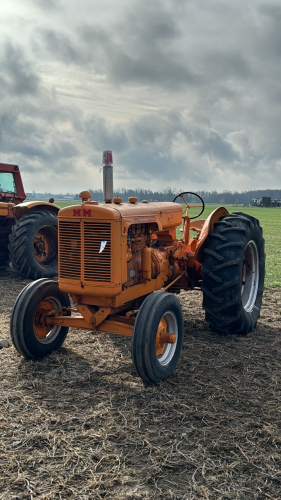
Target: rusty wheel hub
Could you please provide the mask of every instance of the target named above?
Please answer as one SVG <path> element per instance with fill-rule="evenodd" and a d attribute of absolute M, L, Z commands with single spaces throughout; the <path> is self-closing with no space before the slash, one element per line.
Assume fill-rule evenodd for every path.
<path fill-rule="evenodd" d="M 34 238 L 34 242 L 33 244 L 35 257 L 37 261 L 41 264 L 47 262 L 51 262 L 55 258 L 56 254 L 57 243 L 54 234 L 53 229 L 46 226 L 41 228 L 36 234 Z"/>
<path fill-rule="evenodd" d="M 155 346 L 156 350 L 156 354 L 157 356 L 161 356 L 165 350 L 167 344 L 174 344 L 176 341 L 176 335 L 168 333 L 167 330 L 167 322 L 165 318 L 163 317 L 160 322 L 158 328 L 156 336 Z"/>
<path fill-rule="evenodd" d="M 50 327 L 46 325 L 46 313 L 47 313 L 53 310 L 52 303 L 48 300 L 44 300 L 39 306 L 36 312 L 34 319 L 34 329 L 36 336 L 42 339 L 46 337 L 50 330 Z"/>

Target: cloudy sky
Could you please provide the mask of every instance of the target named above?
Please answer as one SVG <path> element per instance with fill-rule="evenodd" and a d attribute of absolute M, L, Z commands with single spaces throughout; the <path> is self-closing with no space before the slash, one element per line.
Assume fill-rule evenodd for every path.
<path fill-rule="evenodd" d="M 1 4 L 0 29 L 0 161 L 20 165 L 26 191 L 78 192 L 90 188 L 102 188 L 101 157 L 103 149 L 112 149 L 114 161 L 114 187 L 141 187 L 153 190 L 171 187 L 180 190 L 245 190 L 281 187 L 281 0 L 61 0 L 4 0 Z"/>

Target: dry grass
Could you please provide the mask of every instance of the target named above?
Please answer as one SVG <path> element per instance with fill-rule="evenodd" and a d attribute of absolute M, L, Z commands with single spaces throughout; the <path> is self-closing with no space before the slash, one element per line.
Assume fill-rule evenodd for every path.
<path fill-rule="evenodd" d="M 180 361 L 174 374 L 166 381 L 156 386 L 145 386 L 134 371 L 131 360 L 129 339 L 78 331 L 70 331 L 63 348 L 39 362 L 25 361 L 12 348 L 0 350 L 1 396 L 0 500 L 45 499 L 136 499 L 140 498 L 200 500 L 240 499 L 281 500 L 281 405 L 280 374 L 281 352 L 280 328 L 281 291 L 277 287 L 266 290 L 262 316 L 256 330 L 247 337 L 225 337 L 210 331 L 204 321 L 200 291 L 180 293 L 185 319 L 185 335 Z M 1 289 L 5 291 L 0 300 L 0 338 L 9 338 L 9 315 L 16 297 L 26 282 L 10 270 L 0 274 Z"/>

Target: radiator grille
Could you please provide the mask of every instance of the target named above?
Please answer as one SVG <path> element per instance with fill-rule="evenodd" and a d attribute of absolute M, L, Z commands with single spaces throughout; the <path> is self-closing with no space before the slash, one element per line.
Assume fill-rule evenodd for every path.
<path fill-rule="evenodd" d="M 106 282 L 111 282 L 111 224 L 103 222 L 82 221 L 59 221 L 59 237 L 60 241 L 59 246 L 60 278 L 73 279 L 85 282 L 91 281 Z"/>
<path fill-rule="evenodd" d="M 79 221 L 75 222 L 59 221 L 59 257 L 60 267 L 59 272 L 61 278 L 80 280 L 81 274 L 81 240 L 80 223 Z"/>
<path fill-rule="evenodd" d="M 84 226 L 84 277 L 85 281 L 92 281 L 111 282 L 111 223 L 85 221 Z"/>

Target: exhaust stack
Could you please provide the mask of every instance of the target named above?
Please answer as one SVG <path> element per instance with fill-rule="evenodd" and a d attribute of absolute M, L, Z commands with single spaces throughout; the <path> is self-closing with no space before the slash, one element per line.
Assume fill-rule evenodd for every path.
<path fill-rule="evenodd" d="M 111 203 L 113 198 L 113 160 L 112 151 L 110 150 L 103 150 L 102 156 L 103 178 L 103 195 L 105 203 Z"/>

